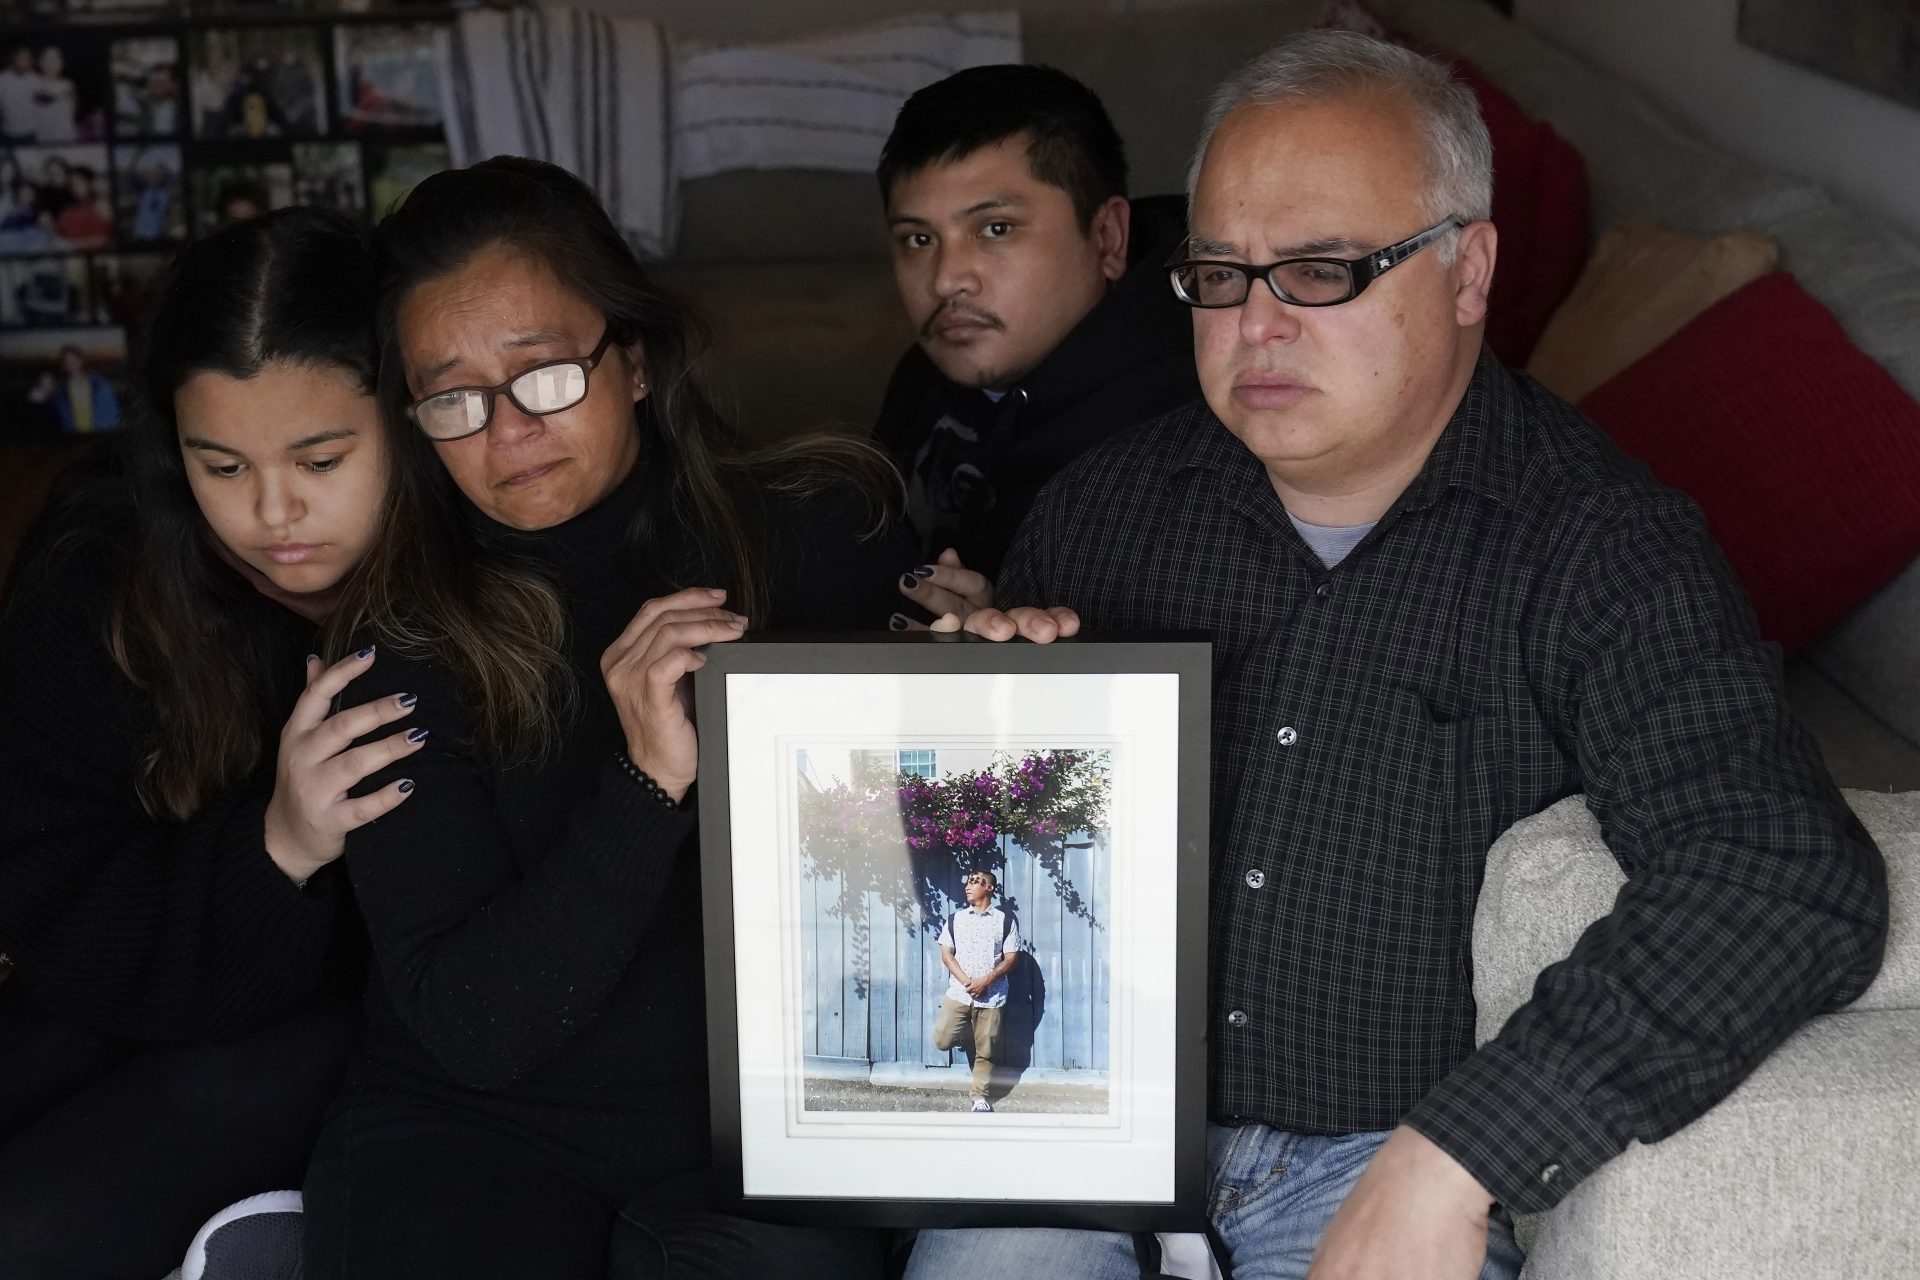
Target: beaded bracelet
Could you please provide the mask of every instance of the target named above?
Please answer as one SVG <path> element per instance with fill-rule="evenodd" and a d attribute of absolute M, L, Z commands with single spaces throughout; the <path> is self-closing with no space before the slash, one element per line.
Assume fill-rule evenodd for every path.
<path fill-rule="evenodd" d="M 670 810 L 677 812 L 681 811 L 683 807 L 682 803 L 676 800 L 654 779 L 636 765 L 624 751 L 616 752 L 616 759 L 623 772 L 643 788 L 656 800 Z"/>

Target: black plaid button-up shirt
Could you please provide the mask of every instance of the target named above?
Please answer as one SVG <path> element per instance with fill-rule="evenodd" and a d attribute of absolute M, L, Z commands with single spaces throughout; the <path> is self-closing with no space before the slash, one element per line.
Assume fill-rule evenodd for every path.
<path fill-rule="evenodd" d="M 1087 454 L 1043 493 L 1011 553 L 1000 586 L 1004 603 L 1074 605 L 1088 629 L 1203 629 L 1215 641 L 1210 932 L 1210 1111 L 1215 1118 L 1325 1134 L 1389 1128 L 1404 1120 L 1444 1148 L 1515 1212 L 1547 1208 L 1628 1142 L 1665 1137 L 1723 1098 L 1796 1024 L 1858 996 L 1879 968 L 1887 917 L 1884 863 L 1832 784 L 1808 735 L 1785 714 L 1776 652 L 1757 640 L 1749 606 L 1691 502 L 1657 485 L 1565 403 L 1485 357 L 1419 477 L 1347 559 L 1327 570 L 1292 526 L 1262 466 L 1201 402 L 1154 421 Z M 1475 1050 L 1470 928 L 1489 846 L 1513 822 L 1582 791 L 1629 879 L 1610 915 L 1592 925 L 1493 1041 Z"/>

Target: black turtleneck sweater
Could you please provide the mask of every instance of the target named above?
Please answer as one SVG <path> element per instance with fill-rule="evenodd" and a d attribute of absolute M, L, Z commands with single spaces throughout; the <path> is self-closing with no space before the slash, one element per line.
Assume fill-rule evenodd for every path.
<path fill-rule="evenodd" d="M 350 836 L 347 863 L 374 948 L 370 1043 L 349 1087 L 352 1095 L 399 1095 L 514 1126 L 606 1185 L 636 1188 L 655 1178 L 702 1165 L 708 1159 L 704 968 L 695 816 L 665 808 L 617 765 L 626 741 L 599 671 L 599 657 L 647 599 L 702 582 L 685 573 L 686 556 L 634 544 L 626 535 L 639 501 L 637 477 L 593 509 L 556 529 L 523 535 L 491 526 L 482 533 L 535 563 L 559 587 L 569 612 L 566 651 L 579 694 L 555 750 L 540 762 L 502 769 L 470 752 L 462 692 L 437 662 L 385 655 L 349 695 L 359 701 L 406 691 L 420 695 L 412 722 L 431 730 L 426 746 L 367 785 L 410 776 L 417 788 L 396 810 Z M 803 630 L 880 628 L 895 607 L 894 584 L 913 549 L 897 534 L 859 540 L 865 505 L 845 498 L 777 508 L 765 521 L 774 607 L 755 626 Z"/>
<path fill-rule="evenodd" d="M 1129 270 L 1043 361 L 995 402 L 982 391 L 961 386 L 943 375 L 917 344 L 905 354 L 893 374 L 876 423 L 875 438 L 895 459 L 908 479 L 910 516 L 926 561 L 954 546 L 965 564 L 994 578 L 1028 509 L 1044 484 L 1082 452 L 1115 434 L 1199 398 L 1189 312 L 1172 294 L 1164 264 L 1186 234 L 1184 202 L 1176 197 L 1156 197 L 1133 202 Z"/>
<path fill-rule="evenodd" d="M 118 669 L 107 648 L 107 613 L 137 534 L 130 501 L 112 475 L 86 472 L 71 481 L 87 489 L 54 506 L 30 534 L 15 570 L 0 635 L 0 945 L 18 970 L 8 981 L 51 1014 L 104 1033 L 138 1040 L 177 1041 L 233 1035 L 289 1010 L 322 987 L 332 957 L 354 970 L 351 958 L 333 950 L 340 900 L 325 870 L 302 892 L 272 861 L 264 847 L 264 812 L 272 792 L 276 738 L 300 690 L 315 627 L 234 578 L 222 601 L 238 632 L 282 679 L 259 691 L 263 757 L 253 779 L 209 800 L 185 823 L 154 819 L 142 807 L 135 784 L 156 725 L 154 704 Z"/>

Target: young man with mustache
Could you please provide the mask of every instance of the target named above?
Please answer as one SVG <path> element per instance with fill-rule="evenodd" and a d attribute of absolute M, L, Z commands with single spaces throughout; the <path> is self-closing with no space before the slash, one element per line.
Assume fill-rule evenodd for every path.
<path fill-rule="evenodd" d="M 1178 200 L 1128 201 L 1124 147 L 1098 98 L 1073 78 L 1049 67 L 1007 65 L 970 68 L 915 93 L 900 111 L 877 170 L 892 241 L 896 282 L 918 340 L 896 368 L 875 431 L 909 477 L 909 513 L 930 565 L 902 587 L 908 598 L 942 613 L 947 588 L 977 601 L 977 573 L 992 576 L 1041 484 L 1090 445 L 1197 397 L 1188 317 L 1166 289 L 1160 268 L 1185 231 Z"/>

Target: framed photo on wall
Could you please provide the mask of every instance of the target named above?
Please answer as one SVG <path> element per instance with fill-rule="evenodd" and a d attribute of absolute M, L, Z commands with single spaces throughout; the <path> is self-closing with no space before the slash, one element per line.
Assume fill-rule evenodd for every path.
<path fill-rule="evenodd" d="M 1205 961 L 1210 645 L 1188 637 L 1089 637 L 1047 646 L 922 633 L 851 638 L 755 637 L 711 648 L 696 678 L 714 1148 L 720 1191 L 738 1212 L 761 1218 L 914 1226 L 1041 1225 L 1129 1230 L 1194 1230 L 1204 1221 Z"/>

